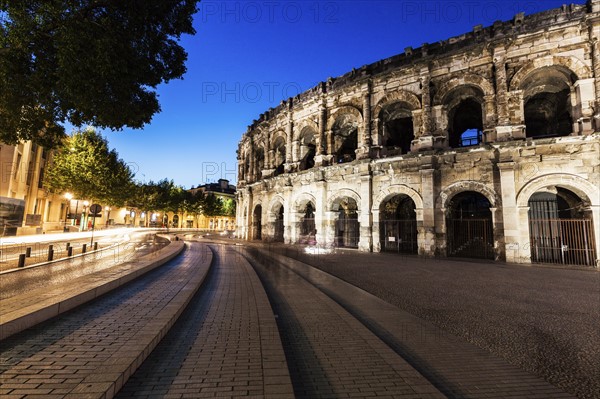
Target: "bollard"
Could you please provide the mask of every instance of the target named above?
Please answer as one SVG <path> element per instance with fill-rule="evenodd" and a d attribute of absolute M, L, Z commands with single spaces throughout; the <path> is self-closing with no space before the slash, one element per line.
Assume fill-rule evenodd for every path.
<path fill-rule="evenodd" d="M 53 261 L 54 250 L 51 247 L 52 247 L 51 245 L 49 249 L 48 252 L 48 256 L 47 260 L 48 262 Z"/>
<path fill-rule="evenodd" d="M 67 256 L 70 257 L 73 255 L 73 247 L 69 247 L 71 246 L 67 247 Z"/>
<path fill-rule="evenodd" d="M 19 256 L 18 267 L 20 268 L 25 266 L 25 262 L 26 256 L 25 254 L 20 254 Z"/>
<path fill-rule="evenodd" d="M 31 257 L 31 252 L 32 248 L 31 247 L 27 247 L 26 250 L 25 255 L 27 258 Z"/>
<path fill-rule="evenodd" d="M 70 247 L 70 242 L 68 242 L 67 241 L 66 246 L 67 251 L 71 246 Z"/>
<path fill-rule="evenodd" d="M 83 244 L 82 247 L 82 254 L 85 253 L 86 253 L 87 244 Z"/>
<path fill-rule="evenodd" d="M 98 248 L 98 242 L 94 242 L 93 250 L 96 251 Z"/>

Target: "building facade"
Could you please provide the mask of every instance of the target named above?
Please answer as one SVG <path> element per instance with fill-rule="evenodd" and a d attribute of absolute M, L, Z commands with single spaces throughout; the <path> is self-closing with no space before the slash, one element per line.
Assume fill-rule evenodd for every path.
<path fill-rule="evenodd" d="M 62 230 L 64 222 L 62 218 L 66 215 L 68 201 L 64 198 L 50 194 L 43 188 L 43 176 L 52 156 L 51 152 L 31 142 L 27 141 L 14 146 L 0 143 L 1 182 L 0 187 L 0 236 L 9 236 L 39 233 L 49 231 Z"/>
<path fill-rule="evenodd" d="M 528 16 L 518 15 L 512 20 L 485 28 L 478 26 L 467 34 L 415 49 L 407 48 L 402 54 L 367 65 L 321 84 L 263 113 L 245 132 L 238 147 L 237 233 L 240 238 L 357 248 L 363 251 L 389 251 L 434 256 L 478 257 L 522 263 L 539 262 L 598 265 L 600 236 L 600 0 L 590 0 L 584 5 L 572 5 Z"/>

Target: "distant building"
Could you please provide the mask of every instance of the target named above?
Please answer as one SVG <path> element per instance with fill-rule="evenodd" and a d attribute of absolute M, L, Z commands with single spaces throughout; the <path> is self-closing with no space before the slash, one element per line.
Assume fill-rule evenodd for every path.
<path fill-rule="evenodd" d="M 168 224 L 170 227 L 195 228 L 212 231 L 231 231 L 236 229 L 236 216 L 221 215 L 217 216 L 195 215 L 184 213 L 180 223 L 179 215 L 168 213 L 169 220 Z M 236 186 L 229 184 L 229 181 L 225 179 L 220 179 L 215 183 L 207 183 L 194 188 L 193 186 L 189 191 L 194 195 L 200 192 L 206 195 L 211 194 L 225 202 L 232 200 L 235 204 Z"/>
<path fill-rule="evenodd" d="M 66 213 L 67 200 L 58 196 L 50 194 L 43 188 L 43 176 L 52 156 L 51 152 L 32 142 L 28 141 L 15 146 L 0 143 L 0 163 L 1 167 L 0 190 L 0 236 L 9 236 L 39 233 L 55 230 L 62 230 Z"/>

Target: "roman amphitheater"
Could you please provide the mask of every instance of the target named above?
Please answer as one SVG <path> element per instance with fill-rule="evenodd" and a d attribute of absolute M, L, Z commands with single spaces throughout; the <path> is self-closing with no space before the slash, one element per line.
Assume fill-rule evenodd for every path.
<path fill-rule="evenodd" d="M 238 145 L 237 225 L 239 238 L 315 245 L 330 248 L 356 248 L 362 251 L 388 251 L 426 256 L 472 257 L 522 263 L 545 263 L 599 266 L 600 252 L 600 0 L 590 0 L 584 5 L 571 5 L 528 16 L 516 15 L 514 19 L 487 27 L 478 26 L 463 35 L 416 48 L 406 48 L 403 53 L 351 71 L 342 76 L 330 79 L 266 112 L 251 124 Z"/>

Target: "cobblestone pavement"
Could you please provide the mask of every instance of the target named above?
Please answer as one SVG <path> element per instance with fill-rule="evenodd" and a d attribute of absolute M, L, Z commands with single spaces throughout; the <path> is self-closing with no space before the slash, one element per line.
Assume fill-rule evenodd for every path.
<path fill-rule="evenodd" d="M 516 365 L 581 398 L 600 398 L 600 276 L 597 270 L 515 265 L 469 260 L 421 259 L 416 257 L 391 254 L 362 253 L 350 250 L 339 250 L 332 254 L 309 255 L 300 247 L 268 246 L 270 251 L 287 254 L 343 279 L 402 309 L 503 358 Z"/>
<path fill-rule="evenodd" d="M 195 244 L 182 255 L 164 266 L 97 300 L 0 342 L 0 396 L 7 399 L 28 397 L 49 399 L 60 398 L 77 399 L 87 397 L 110 397 L 139 365 L 165 333 L 197 288 L 208 271 L 211 257 L 207 255 L 206 246 Z"/>
<path fill-rule="evenodd" d="M 215 246 L 215 260 L 209 277 L 174 327 L 151 355 L 118 394 L 117 398 L 186 398 L 239 397 L 292 398 L 293 394 L 284 354 L 270 305 L 258 278 L 248 263 L 229 248 Z"/>
<path fill-rule="evenodd" d="M 367 398 L 371 397 L 398 398 L 439 398 L 444 396 L 406 362 L 338 304 L 296 274 L 285 268 L 276 266 L 257 258 L 250 258 L 266 288 L 277 316 L 295 392 L 296 398 L 341 398 L 348 397 Z"/>

